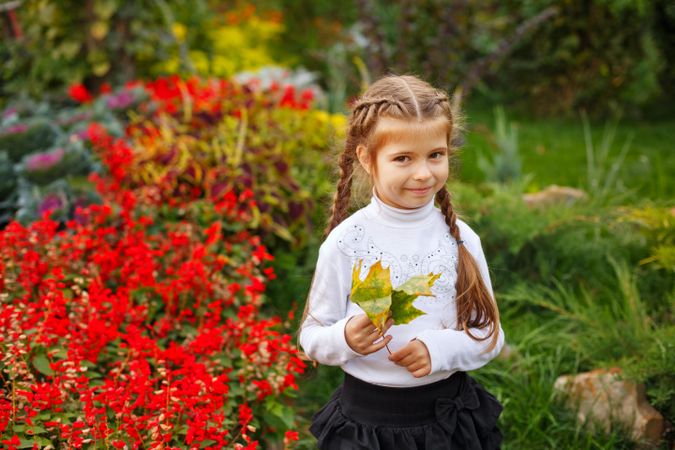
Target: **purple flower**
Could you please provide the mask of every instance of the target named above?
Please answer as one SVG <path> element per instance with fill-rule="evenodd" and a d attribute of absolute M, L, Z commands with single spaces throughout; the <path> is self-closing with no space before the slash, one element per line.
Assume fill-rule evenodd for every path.
<path fill-rule="evenodd" d="M 3 132 L 1 133 L 6 135 L 13 134 L 17 134 L 25 132 L 29 128 L 28 125 L 24 124 L 18 124 L 11 126 L 6 128 Z"/>
<path fill-rule="evenodd" d="M 41 216 L 46 212 L 56 210 L 64 206 L 62 199 L 56 194 L 47 194 L 44 198 L 38 207 L 38 215 Z"/>
<path fill-rule="evenodd" d="M 90 139 L 89 132 L 88 134 L 88 129 L 83 129 L 71 135 L 77 137 L 79 140 L 86 141 Z"/>
<path fill-rule="evenodd" d="M 106 104 L 108 108 L 116 110 L 117 109 L 124 109 L 133 103 L 135 99 L 133 94 L 130 90 L 125 90 L 116 95 L 112 95 L 107 99 Z"/>
<path fill-rule="evenodd" d="M 2 118 L 5 119 L 6 119 L 18 112 L 18 109 L 14 107 L 10 107 L 10 108 L 5 109 L 2 114 Z"/>
<path fill-rule="evenodd" d="M 31 156 L 25 161 L 25 168 L 29 171 L 47 170 L 57 165 L 63 158 L 65 154 L 65 150 L 62 148 L 58 148 L 52 151 L 39 153 Z"/>

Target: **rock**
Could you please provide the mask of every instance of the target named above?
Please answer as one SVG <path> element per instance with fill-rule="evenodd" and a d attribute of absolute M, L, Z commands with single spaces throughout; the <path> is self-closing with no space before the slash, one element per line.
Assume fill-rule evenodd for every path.
<path fill-rule="evenodd" d="M 567 406 L 571 408 L 578 408 L 577 417 L 580 423 L 588 423 L 591 427 L 598 426 L 608 433 L 612 429 L 613 424 L 632 431 L 632 437 L 641 444 L 651 448 L 657 446 L 663 435 L 665 424 L 663 416 L 649 404 L 645 394 L 645 389 L 644 385 L 621 379 L 621 368 L 613 368 L 609 369 L 599 369 L 589 372 L 576 375 L 568 375 L 559 377 L 554 384 L 554 391 L 565 396 Z"/>
<path fill-rule="evenodd" d="M 586 199 L 588 196 L 584 191 L 569 187 L 552 185 L 541 191 L 523 195 L 523 199 L 527 205 L 532 207 L 549 206 L 555 204 L 571 204 L 577 201 Z"/>

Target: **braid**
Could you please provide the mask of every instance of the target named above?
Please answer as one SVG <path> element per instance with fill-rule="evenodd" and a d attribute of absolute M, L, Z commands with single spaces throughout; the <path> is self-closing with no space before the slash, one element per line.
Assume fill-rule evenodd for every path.
<path fill-rule="evenodd" d="M 461 240 L 459 229 L 456 224 L 457 216 L 451 203 L 451 197 L 449 192 L 445 186 L 436 193 L 436 200 L 444 216 L 444 219 L 449 228 L 451 236 L 457 241 Z"/>
<path fill-rule="evenodd" d="M 331 213 L 325 233 L 325 237 L 338 225 L 343 221 L 347 213 L 351 196 L 352 178 L 354 167 L 354 163 L 356 155 L 356 145 L 349 139 L 344 151 L 341 155 L 338 162 L 340 170 L 340 178 L 338 182 L 331 209 Z"/>
<path fill-rule="evenodd" d="M 384 115 L 393 116 L 405 116 L 407 109 L 403 103 L 399 100 L 391 98 L 367 98 L 359 101 L 353 110 L 350 125 L 355 129 L 354 131 L 359 133 L 364 136 L 369 134 L 376 123 L 378 118 Z M 393 109 L 398 109 L 397 114 Z"/>
<path fill-rule="evenodd" d="M 331 214 L 325 232 L 326 236 L 338 225 L 344 220 L 347 214 L 351 195 L 352 179 L 356 157 L 356 148 L 371 131 L 377 123 L 377 119 L 383 115 L 395 116 L 394 110 L 398 109 L 398 115 L 403 116 L 406 111 L 405 105 L 401 101 L 390 98 L 366 98 L 359 101 L 353 110 L 350 120 L 350 130 L 344 150 L 337 163 L 340 169 L 340 176 L 331 209 Z"/>
<path fill-rule="evenodd" d="M 463 243 L 457 223 L 457 216 L 452 205 L 450 193 L 445 186 L 436 193 L 436 199 L 452 236 L 456 241 L 458 248 L 458 259 L 456 289 L 457 324 L 472 338 L 476 340 L 486 340 L 491 337 L 491 341 L 486 351 L 490 351 L 496 346 L 499 335 L 499 329 L 495 326 L 499 320 L 499 313 L 496 305 L 481 275 L 476 261 Z M 490 333 L 481 338 L 472 335 L 468 328 L 483 328 L 491 325 Z"/>

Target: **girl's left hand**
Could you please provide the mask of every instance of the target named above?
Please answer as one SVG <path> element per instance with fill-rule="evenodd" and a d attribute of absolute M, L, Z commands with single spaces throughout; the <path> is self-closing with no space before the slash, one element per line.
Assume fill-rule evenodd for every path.
<path fill-rule="evenodd" d="M 389 359 L 398 365 L 404 367 L 414 376 L 418 378 L 428 375 L 431 371 L 431 359 L 426 345 L 420 340 L 414 339 L 400 349 L 390 355 Z"/>

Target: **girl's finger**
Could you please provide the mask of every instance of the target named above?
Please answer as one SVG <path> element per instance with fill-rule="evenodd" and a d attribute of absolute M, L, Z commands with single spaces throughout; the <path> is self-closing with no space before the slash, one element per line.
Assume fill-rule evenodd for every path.
<path fill-rule="evenodd" d="M 372 353 L 378 351 L 386 346 L 392 338 L 391 334 L 381 339 L 380 341 L 372 343 L 370 347 L 368 349 L 368 353 Z"/>
<path fill-rule="evenodd" d="M 426 361 L 415 361 L 407 367 L 408 371 L 412 373 L 421 369 L 425 368 L 427 365 Z"/>
<path fill-rule="evenodd" d="M 414 371 L 411 371 L 411 374 L 417 378 L 419 378 L 428 375 L 429 371 L 429 367 L 425 367 L 427 366 L 424 367 Z"/>
<path fill-rule="evenodd" d="M 393 325 L 394 322 L 393 319 L 390 318 L 385 324 L 385 326 L 383 330 L 383 334 L 387 332 L 389 328 Z"/>
<path fill-rule="evenodd" d="M 417 358 L 412 354 L 408 354 L 399 361 L 396 363 L 407 368 L 417 363 Z"/>

